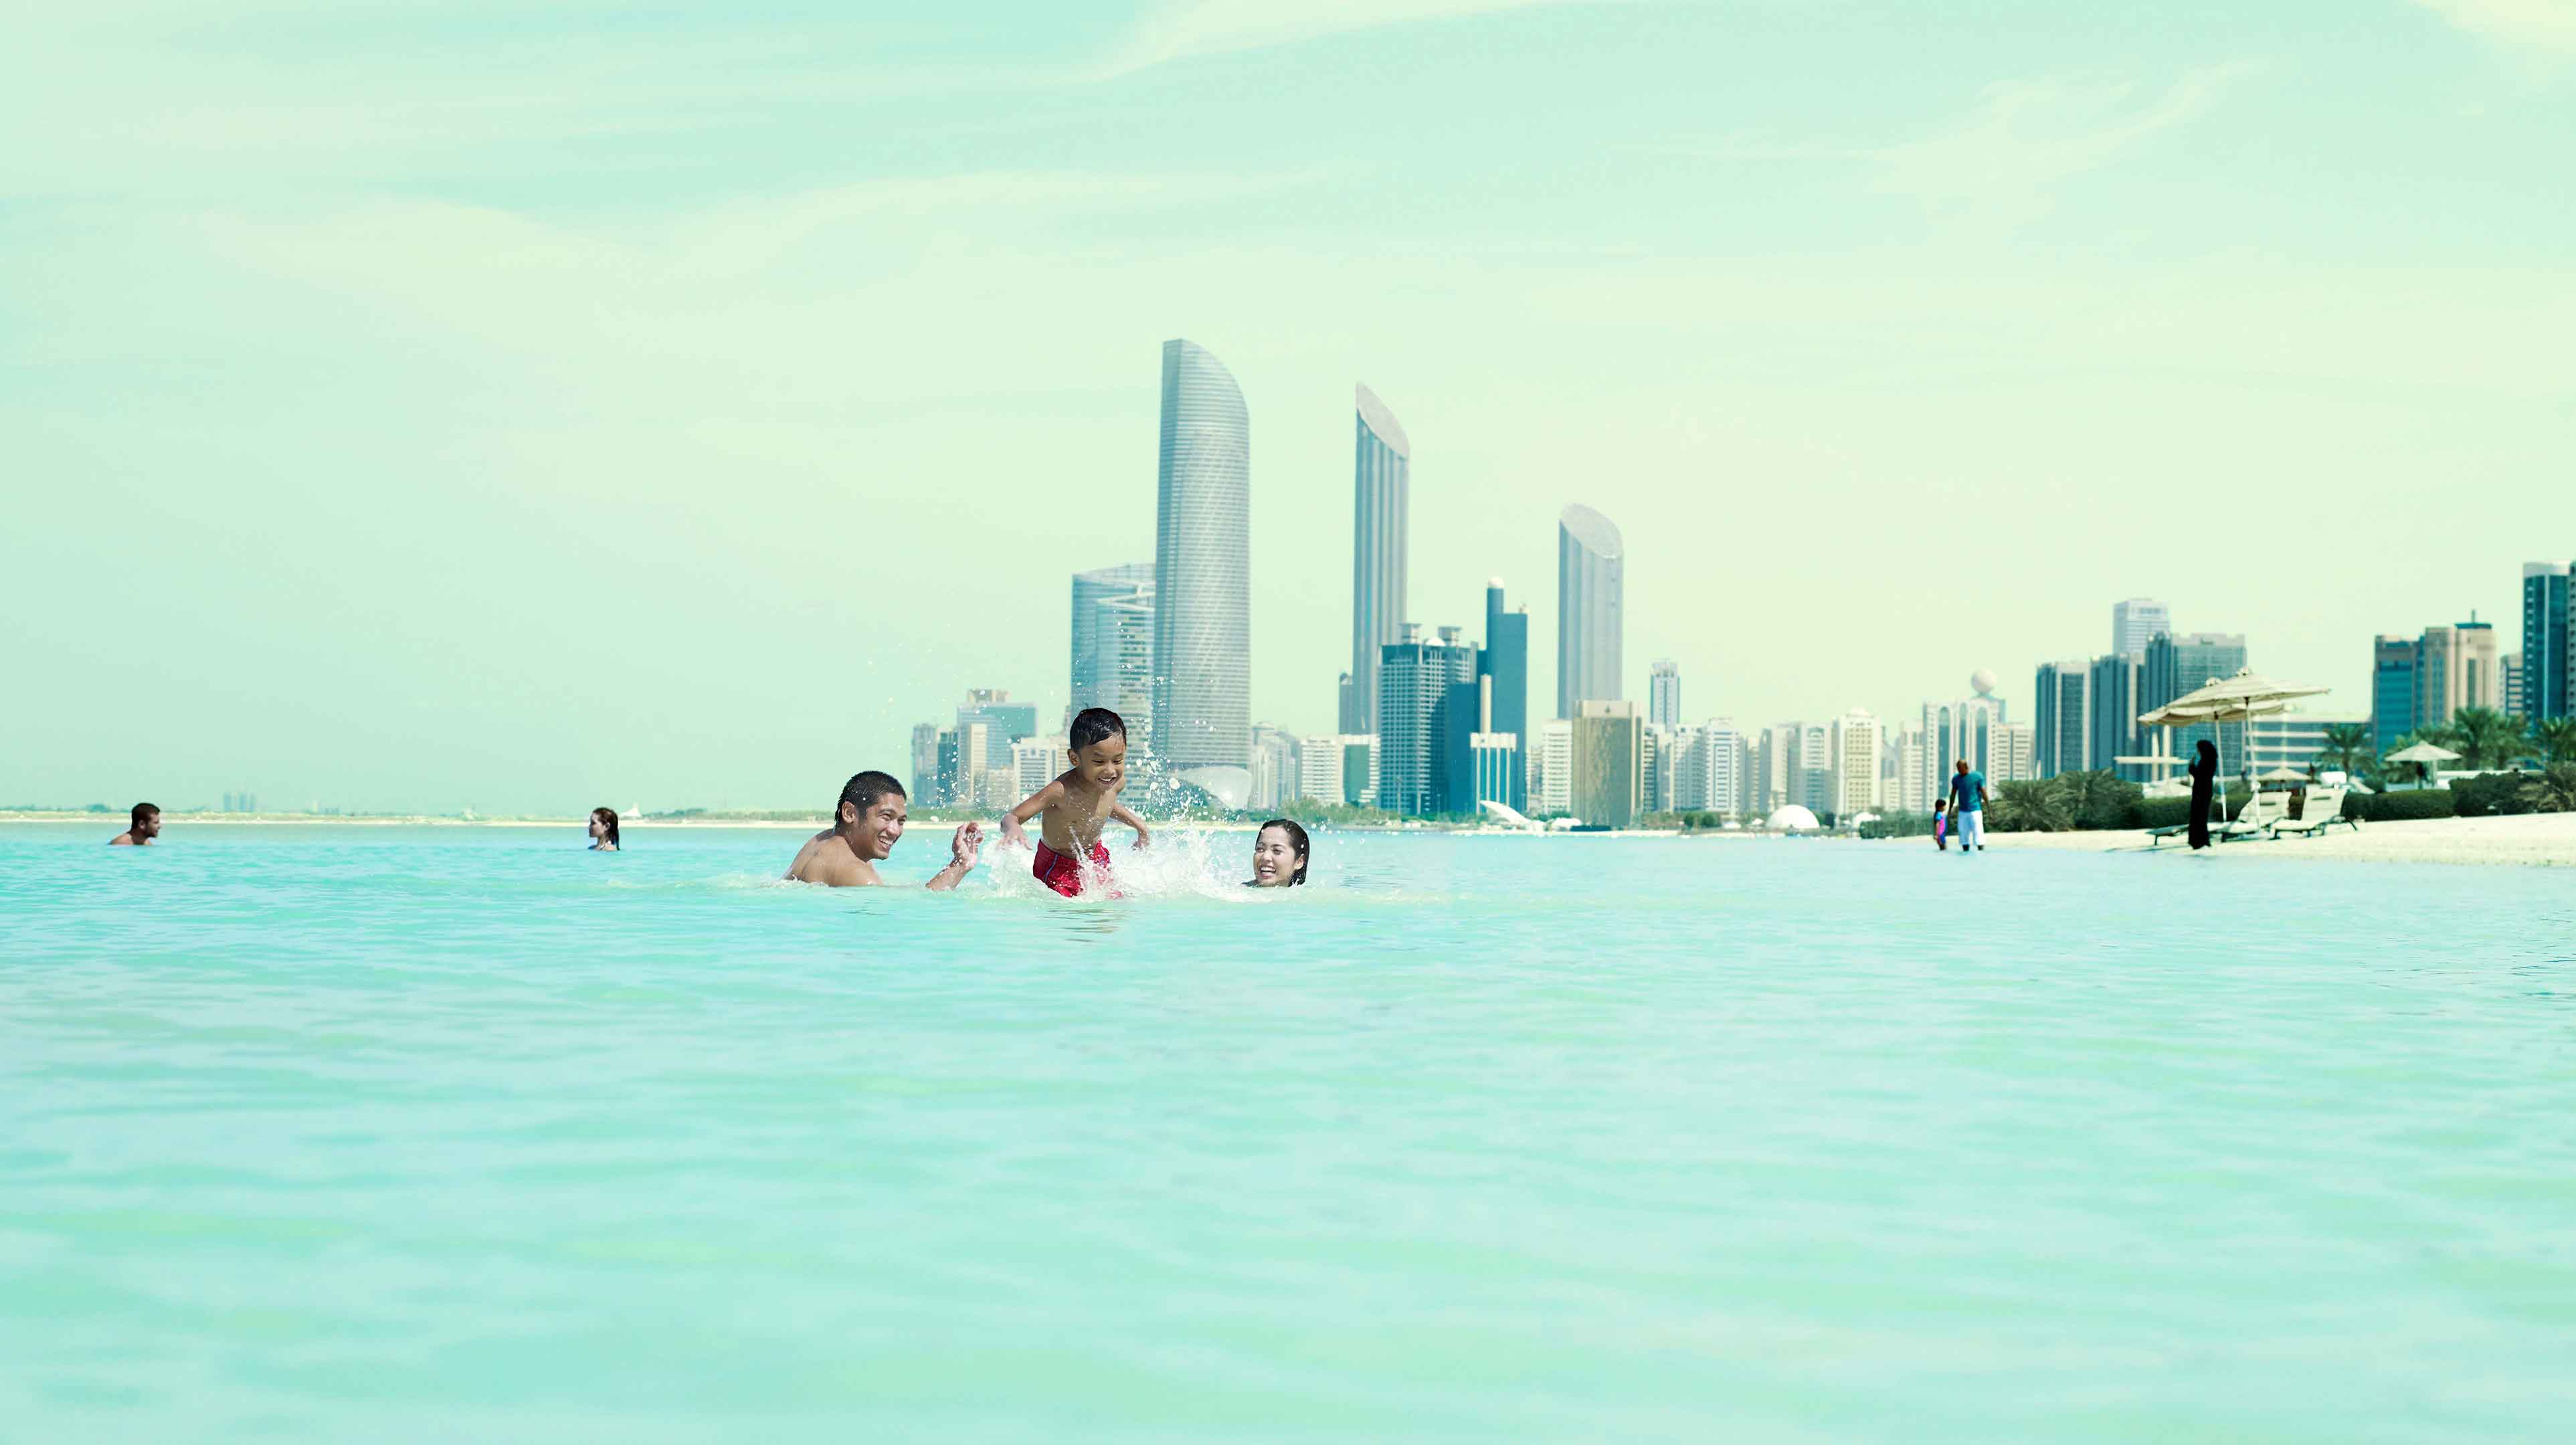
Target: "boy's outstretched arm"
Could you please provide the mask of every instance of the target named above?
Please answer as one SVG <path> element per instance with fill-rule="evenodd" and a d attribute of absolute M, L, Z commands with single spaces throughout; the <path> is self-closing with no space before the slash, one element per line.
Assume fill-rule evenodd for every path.
<path fill-rule="evenodd" d="M 1001 830 L 1006 840 L 1024 847 L 1030 846 L 1024 827 L 1026 821 L 1061 801 L 1064 791 L 1063 781 L 1059 779 L 1049 783 L 1006 814 L 1001 823 Z"/>
<path fill-rule="evenodd" d="M 1134 847 L 1143 848 L 1150 843 L 1150 830 L 1145 822 L 1122 803 L 1112 803 L 1109 815 L 1113 820 L 1135 829 L 1136 836 Z"/>

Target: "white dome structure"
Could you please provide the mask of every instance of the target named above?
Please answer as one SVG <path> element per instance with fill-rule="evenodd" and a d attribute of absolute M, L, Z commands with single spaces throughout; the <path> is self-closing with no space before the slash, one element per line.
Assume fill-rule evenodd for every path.
<path fill-rule="evenodd" d="M 1821 826 L 1815 814 L 1803 805 L 1789 804 L 1778 809 L 1766 820 L 1766 826 L 1776 831 L 1818 831 Z"/>
<path fill-rule="evenodd" d="M 1980 668 L 1972 673 L 1969 681 L 1973 693 L 1981 695 L 1991 694 L 1997 683 L 1997 676 L 1989 669 Z"/>

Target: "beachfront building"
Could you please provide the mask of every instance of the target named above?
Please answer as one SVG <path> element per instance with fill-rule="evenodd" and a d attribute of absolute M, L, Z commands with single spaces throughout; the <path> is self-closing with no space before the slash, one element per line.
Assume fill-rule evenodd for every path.
<path fill-rule="evenodd" d="M 1561 512 L 1559 534 L 1559 642 L 1557 654 L 1557 718 L 1578 717 L 1578 704 L 1592 700 L 1616 700 L 1624 697 L 1622 664 L 1624 547 L 1618 528 L 1605 516 L 1583 505 L 1570 505 Z"/>
<path fill-rule="evenodd" d="M 1894 746 L 1895 764 L 1895 780 L 1890 801 L 1904 812 L 1921 813 L 1929 811 L 1932 796 L 1929 790 L 1929 770 L 1926 764 L 1926 737 L 1920 724 L 1905 724 L 1899 728 Z"/>
<path fill-rule="evenodd" d="M 1382 648 L 1403 641 L 1408 602 L 1409 441 L 1396 417 L 1366 385 L 1355 385 L 1354 527 L 1352 626 L 1352 667 L 1342 692 L 1340 727 L 1345 734 L 1364 733 L 1376 724 Z"/>
<path fill-rule="evenodd" d="M 2531 723 L 2576 714 L 2576 636 L 2576 606 L 2571 606 L 2571 571 L 2576 571 L 2576 564 L 2563 560 L 2524 563 L 2522 577 L 2522 714 Z"/>
<path fill-rule="evenodd" d="M 2464 623 L 2432 625 L 2415 638 L 2382 634 L 2373 641 L 2372 725 L 2375 750 L 2384 756 L 2412 733 L 2446 723 L 2463 707 L 2500 709 L 2504 702 L 2504 672 L 2492 624 L 2474 619 Z"/>
<path fill-rule="evenodd" d="M 2092 720 L 2088 697 L 2093 663 L 2079 657 L 2041 664 L 2036 675 L 2034 722 L 2036 776 L 2047 778 L 2096 766 L 2090 759 Z"/>
<path fill-rule="evenodd" d="M 1477 690 L 1475 649 L 1462 640 L 1459 627 L 1439 627 L 1436 641 L 1421 638 L 1419 624 L 1405 623 L 1403 640 L 1382 647 L 1379 686 L 1379 807 L 1404 815 L 1425 816 L 1454 812 L 1449 794 L 1449 736 L 1453 731 L 1461 741 L 1474 731 L 1473 700 Z"/>
<path fill-rule="evenodd" d="M 1374 807 L 1376 737 L 1367 733 L 1303 738 L 1298 755 L 1298 795 L 1323 803 Z"/>
<path fill-rule="evenodd" d="M 1194 769 L 1247 767 L 1249 751 L 1249 491 L 1248 412 L 1232 375 L 1212 353 L 1183 338 L 1163 344 L 1153 625 L 1152 752 L 1186 780 Z"/>
<path fill-rule="evenodd" d="M 2257 777 L 2284 768 L 2303 772 L 2315 765 L 2326 747 L 2326 729 L 2341 725 L 2369 726 L 2371 719 L 2365 716 L 2311 714 L 2300 712 L 2290 712 L 2251 720 L 2246 726 L 2246 747 L 2249 767 Z"/>
<path fill-rule="evenodd" d="M 2501 709 L 2509 716 L 2528 718 L 2525 694 L 2526 669 L 2522 652 L 2505 653 L 2499 660 Z"/>
<path fill-rule="evenodd" d="M 1803 725 L 1794 721 L 1767 725 L 1753 740 L 1743 810 L 1765 815 L 1796 800 L 1792 794 L 1797 782 L 1797 756 Z"/>
<path fill-rule="evenodd" d="M 2212 682 L 2228 679 L 2249 665 L 2245 635 L 2204 632 L 2180 635 L 2164 634 L 2151 639 L 2143 655 L 2139 713 L 2150 711 Z M 2209 738 L 2217 745 L 2221 776 L 2235 776 L 2242 772 L 2242 724 L 2197 723 L 2172 729 L 2172 753 L 2189 761 L 2195 754 L 2198 740 Z"/>
<path fill-rule="evenodd" d="M 1885 810 L 1882 763 L 1885 738 L 1884 725 L 1865 709 L 1855 708 L 1833 721 L 1830 739 L 1830 796 L 1834 816 L 1847 822 L 1863 812 L 1876 813 Z"/>
<path fill-rule="evenodd" d="M 2111 655 L 2143 655 L 2154 636 L 2171 633 L 2170 610 L 2164 601 L 2142 597 L 2123 600 L 2114 605 Z"/>
<path fill-rule="evenodd" d="M 1681 725 L 1677 663 L 1670 659 L 1658 659 L 1651 666 L 1647 720 L 1650 725 L 1670 730 L 1678 729 Z"/>
<path fill-rule="evenodd" d="M 1745 740 L 1731 720 L 1719 718 L 1674 733 L 1675 756 L 1672 807 L 1677 810 L 1706 811 L 1733 814 L 1743 807 Z"/>
<path fill-rule="evenodd" d="M 1643 810 L 1643 721 L 1635 703 L 1623 700 L 1581 700 L 1578 715 L 1572 720 L 1571 749 L 1570 811 L 1585 824 L 1610 828 L 1634 827 Z"/>
<path fill-rule="evenodd" d="M 1526 606 L 1507 609 L 1502 579 L 1493 577 L 1487 586 L 1485 644 L 1478 654 L 1478 677 L 1489 683 L 1487 732 L 1514 736 L 1516 754 L 1531 754 L 1527 707 L 1528 617 Z M 1518 812 L 1528 812 L 1528 777 L 1534 756 L 1518 763 L 1508 795 L 1500 800 Z"/>
<path fill-rule="evenodd" d="M 1833 771 L 1830 724 L 1802 725 L 1799 730 L 1795 789 L 1791 800 L 1821 815 L 1832 812 Z"/>

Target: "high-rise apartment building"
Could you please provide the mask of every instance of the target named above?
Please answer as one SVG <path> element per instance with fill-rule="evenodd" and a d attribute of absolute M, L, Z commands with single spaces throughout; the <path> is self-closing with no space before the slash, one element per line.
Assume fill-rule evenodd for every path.
<path fill-rule="evenodd" d="M 1677 664 L 1671 659 L 1658 659 L 1652 664 L 1647 719 L 1650 724 L 1670 730 L 1679 728 L 1681 715 Z"/>
<path fill-rule="evenodd" d="M 1789 803 L 1804 803 L 1799 751 L 1807 728 L 1800 722 L 1785 722 L 1766 726 L 1755 741 L 1750 780 L 1747 787 L 1747 810 L 1766 815 Z"/>
<path fill-rule="evenodd" d="M 1643 809 L 1643 721 L 1635 704 L 1626 700 L 1580 700 L 1572 729 L 1571 811 L 1586 825 L 1611 828 L 1634 827 Z"/>
<path fill-rule="evenodd" d="M 1184 338 L 1164 343 L 1158 469 L 1155 581 L 1152 751 L 1163 764 L 1183 774 L 1202 767 L 1245 768 L 1249 752 L 1249 473 L 1248 414 L 1236 381 L 1214 355 Z"/>
<path fill-rule="evenodd" d="M 1731 815 L 1746 807 L 1743 790 L 1745 739 L 1730 719 L 1712 719 L 1695 727 L 1685 727 L 1675 734 L 1675 760 L 1672 808 L 1684 810 L 1705 810 Z"/>
<path fill-rule="evenodd" d="M 1118 707 L 1106 699 L 1117 691 L 1114 648 L 1104 644 L 1102 603 L 1115 599 L 1143 598 L 1147 609 L 1146 667 L 1142 677 L 1150 685 L 1150 607 L 1155 570 L 1149 561 L 1095 569 L 1072 574 L 1070 600 L 1069 709 L 1075 713 L 1092 706 Z"/>
<path fill-rule="evenodd" d="M 2500 708 L 2510 716 L 2529 718 L 2525 697 L 2525 676 L 2524 653 L 2505 653 L 2499 660 Z"/>
<path fill-rule="evenodd" d="M 1559 536 L 1559 639 L 1557 653 L 1557 717 L 1576 717 L 1576 704 L 1589 700 L 1616 700 L 1624 697 L 1622 665 L 1624 545 L 1617 527 L 1598 511 L 1572 504 L 1561 513 Z"/>
<path fill-rule="evenodd" d="M 2522 579 L 2523 622 L 2521 655 L 2523 660 L 2522 713 L 2532 722 L 2576 714 L 2576 632 L 2576 606 L 2571 606 L 2571 574 L 2576 565 L 2564 560 L 2524 563 Z"/>
<path fill-rule="evenodd" d="M 1440 627 L 1437 642 L 1421 638 L 1418 624 L 1407 623 L 1404 640 L 1382 647 L 1379 686 L 1379 807 L 1402 815 L 1425 816 L 1455 811 L 1449 807 L 1449 736 L 1453 731 L 1461 741 L 1475 731 L 1472 700 L 1477 690 L 1475 649 L 1461 639 L 1458 627 Z"/>
<path fill-rule="evenodd" d="M 2141 677 L 2141 713 L 2150 711 L 2212 682 L 2226 680 L 2248 666 L 2245 635 L 2201 632 L 2181 635 L 2163 634 L 2151 640 L 2144 653 Z M 2221 776 L 2233 777 L 2243 773 L 2243 724 L 2196 723 L 2172 730 L 2172 754 L 2187 761 L 2194 756 L 2199 739 L 2213 739 L 2219 753 Z"/>
<path fill-rule="evenodd" d="M 1302 742 L 1298 737 L 1269 724 L 1256 724 L 1252 727 L 1250 761 L 1251 781 L 1246 808 L 1259 813 L 1275 813 L 1289 800 L 1300 795 Z"/>
<path fill-rule="evenodd" d="M 2325 729 L 2339 725 L 2368 725 L 2372 720 L 2366 717 L 2289 712 L 2250 720 L 2245 727 L 2249 769 L 2257 776 L 2284 768 L 2303 771 L 2318 765 L 2325 748 Z"/>
<path fill-rule="evenodd" d="M 1573 724 L 1569 719 L 1553 719 L 1539 725 L 1537 782 L 1531 797 L 1540 816 L 1566 815 L 1572 812 Z"/>
<path fill-rule="evenodd" d="M 2077 658 L 2042 664 L 2036 674 L 2034 725 L 2037 777 L 2047 778 L 2096 766 L 2090 759 L 2092 720 L 2088 697 L 2093 665 L 2085 659 Z"/>
<path fill-rule="evenodd" d="M 2501 702 L 2501 680 L 2497 640 L 2492 624 L 2475 620 L 2426 628 L 2419 640 L 2416 673 L 2415 727 L 2419 729 L 2447 722 L 2463 707 L 2498 708 Z"/>
<path fill-rule="evenodd" d="M 1071 765 L 1067 738 L 1059 736 L 1023 738 L 1012 745 L 1015 797 L 1003 806 L 1008 807 L 1033 794 L 1069 769 Z"/>
<path fill-rule="evenodd" d="M 1489 697 L 1491 712 L 1487 732 L 1514 736 L 1516 750 L 1523 755 L 1533 753 L 1528 717 L 1528 614 L 1525 606 L 1507 610 L 1501 578 L 1490 579 L 1485 598 L 1485 645 L 1478 657 L 1479 676 L 1490 682 Z M 1517 811 L 1528 812 L 1527 758 L 1523 759 L 1506 796 L 1498 799 Z"/>
<path fill-rule="evenodd" d="M 980 688 L 969 690 L 966 701 L 956 712 L 956 729 L 961 739 L 968 738 L 970 726 L 981 724 L 985 730 L 969 749 L 961 753 L 961 774 L 971 774 L 1012 767 L 1012 745 L 1038 733 L 1035 704 L 1011 702 L 1007 689 Z"/>
<path fill-rule="evenodd" d="M 1884 725 L 1866 710 L 1855 708 L 1832 722 L 1830 742 L 1830 812 L 1845 823 L 1863 813 L 1878 813 L 1885 807 L 1882 762 L 1885 740 Z"/>
<path fill-rule="evenodd" d="M 2417 640 L 2406 636 L 2382 634 L 2374 638 L 2371 703 L 2374 751 L 2382 756 L 2397 749 L 2403 739 L 2415 730 L 2416 680 L 2418 653 Z"/>
<path fill-rule="evenodd" d="M 1999 770 L 2006 757 L 2001 745 L 2001 731 L 2007 724 L 2006 702 L 1994 692 L 1997 680 L 1989 670 L 1979 669 L 1970 676 L 1971 696 L 1953 701 L 1923 704 L 1918 722 L 1924 741 L 1918 780 L 1906 786 L 1919 787 L 1928 809 L 1929 799 L 1946 796 L 1956 760 L 1964 759 L 1994 782 L 2006 775 Z"/>
<path fill-rule="evenodd" d="M 1375 724 L 1381 648 L 1401 640 L 1408 606 L 1409 441 L 1395 416 L 1366 385 L 1355 385 L 1354 537 L 1352 629 L 1352 667 L 1342 699 L 1341 731 L 1359 734 Z"/>
<path fill-rule="evenodd" d="M 2153 636 L 2172 632 L 2169 608 L 2165 602 L 2148 598 L 2130 598 L 2114 604 L 2111 655 L 2144 654 Z"/>
<path fill-rule="evenodd" d="M 912 802 L 927 807 L 938 801 L 939 756 L 941 728 L 935 723 L 925 722 L 914 725 L 911 733 L 909 795 Z"/>
<path fill-rule="evenodd" d="M 2116 763 L 2117 757 L 2148 755 L 2144 732 L 2137 720 L 2140 711 L 2142 653 L 2098 657 L 2091 662 L 2085 696 L 2091 716 L 2087 747 L 2087 763 L 2090 768 L 2112 770 L 2124 779 L 2143 782 L 2154 776 L 2151 765 Z"/>
<path fill-rule="evenodd" d="M 1832 728 L 1830 724 L 1802 725 L 1799 732 L 1795 787 L 1791 799 L 1821 817 L 1833 812 L 1833 762 L 1831 752 Z"/>
<path fill-rule="evenodd" d="M 1992 782 L 2024 781 L 2036 778 L 2035 755 L 2035 730 L 2030 723 L 2006 723 L 1996 729 L 1997 770 L 1987 775 Z"/>
<path fill-rule="evenodd" d="M 1890 801 L 1907 813 L 1922 813 L 1930 810 L 1930 770 L 1927 764 L 1927 745 L 1924 730 L 1920 724 L 1906 724 L 1901 727 L 1896 742 L 1896 765 L 1897 795 Z"/>

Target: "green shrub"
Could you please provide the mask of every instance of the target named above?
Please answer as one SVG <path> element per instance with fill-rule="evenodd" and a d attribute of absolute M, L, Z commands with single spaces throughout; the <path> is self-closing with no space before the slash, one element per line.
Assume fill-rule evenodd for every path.
<path fill-rule="evenodd" d="M 2532 803 L 2524 798 L 2524 785 L 2531 780 L 2523 775 L 2512 773 L 2486 773 L 2477 777 L 2452 780 L 2449 790 L 2454 800 L 2454 811 L 2460 816 L 2481 816 L 2524 813 L 2533 810 Z"/>
<path fill-rule="evenodd" d="M 2349 794 L 2345 801 L 2344 816 L 2364 821 L 2405 821 L 2454 816 L 2456 803 L 2448 792 L 2435 789 L 2371 794 Z"/>

